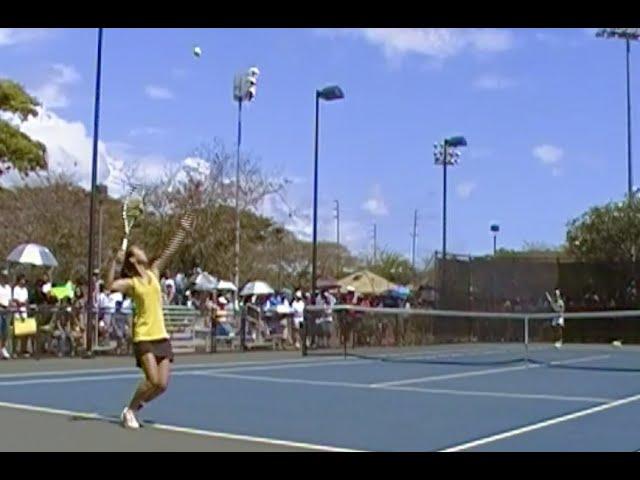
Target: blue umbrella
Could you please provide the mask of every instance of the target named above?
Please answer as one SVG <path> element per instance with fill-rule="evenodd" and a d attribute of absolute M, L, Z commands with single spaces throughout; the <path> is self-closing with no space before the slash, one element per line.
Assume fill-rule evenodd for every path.
<path fill-rule="evenodd" d="M 404 299 L 408 297 L 410 297 L 409 296 L 411 292 L 409 288 L 402 286 L 397 286 L 387 291 L 389 296 L 396 298 Z"/>

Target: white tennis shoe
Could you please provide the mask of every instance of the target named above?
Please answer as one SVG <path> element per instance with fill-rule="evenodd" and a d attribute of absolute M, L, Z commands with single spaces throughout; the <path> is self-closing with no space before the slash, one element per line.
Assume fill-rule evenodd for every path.
<path fill-rule="evenodd" d="M 121 422 L 123 427 L 131 429 L 137 429 L 141 427 L 137 420 L 133 411 L 127 407 L 125 407 L 121 414 Z"/>

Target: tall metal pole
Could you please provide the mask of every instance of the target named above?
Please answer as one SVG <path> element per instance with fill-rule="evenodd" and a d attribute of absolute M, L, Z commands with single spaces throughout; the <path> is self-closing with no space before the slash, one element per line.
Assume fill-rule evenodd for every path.
<path fill-rule="evenodd" d="M 497 250 L 497 236 L 495 233 L 493 236 L 493 256 L 495 257 Z"/>
<path fill-rule="evenodd" d="M 314 157 L 314 175 L 313 198 L 313 222 L 312 245 L 311 291 L 312 299 L 315 298 L 317 275 L 317 221 L 318 199 L 318 167 L 319 145 L 319 114 L 320 92 L 316 90 L 315 97 L 315 134 Z M 307 356 L 307 338 L 311 332 L 310 323 L 315 320 L 306 317 L 303 323 L 302 335 L 303 337 L 301 344 L 301 351 L 303 356 Z"/>
<path fill-rule="evenodd" d="M 315 140 L 314 163 L 314 179 L 313 202 L 313 224 L 312 247 L 312 264 L 311 293 L 313 297 L 315 295 L 317 278 L 317 237 L 318 193 L 318 167 L 319 145 L 319 103 L 320 99 L 319 92 L 316 90 L 315 105 Z"/>
<path fill-rule="evenodd" d="M 237 302 L 238 292 L 240 288 L 239 262 L 240 256 L 240 207 L 239 202 L 240 180 L 241 130 L 242 132 L 242 101 L 241 98 L 238 102 L 238 121 L 237 144 L 236 174 L 235 197 L 235 260 L 234 279 L 236 287 L 236 291 L 234 293 L 234 302 Z"/>
<path fill-rule="evenodd" d="M 631 105 L 630 73 L 630 39 L 626 37 L 626 71 L 627 93 L 627 132 L 628 166 L 628 197 L 631 198 L 633 189 L 632 160 L 632 132 Z"/>
<path fill-rule="evenodd" d="M 103 28 L 98 28 L 97 61 L 95 86 L 94 109 L 93 145 L 92 156 L 92 166 L 91 189 L 89 221 L 89 237 L 87 279 L 88 279 L 88 296 L 86 304 L 87 313 L 86 338 L 86 347 L 87 355 L 90 356 L 93 350 L 94 318 L 95 311 L 94 304 L 94 287 L 93 282 L 94 258 L 94 236 L 95 208 L 97 192 L 98 149 L 100 106 L 101 72 Z"/>
<path fill-rule="evenodd" d="M 447 181 L 448 145 L 446 139 L 443 143 L 443 215 L 442 238 L 442 256 L 441 279 L 440 297 L 441 301 L 445 297 L 446 283 L 446 243 L 447 221 Z"/>
<path fill-rule="evenodd" d="M 102 259 L 103 237 L 103 199 L 99 200 L 98 214 L 99 218 L 98 227 L 98 250 L 97 254 L 98 260 L 98 268 L 101 268 L 102 264 Z"/>

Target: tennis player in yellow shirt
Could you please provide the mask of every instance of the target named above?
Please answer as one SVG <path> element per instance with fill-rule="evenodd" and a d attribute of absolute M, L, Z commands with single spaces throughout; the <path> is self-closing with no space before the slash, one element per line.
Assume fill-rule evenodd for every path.
<path fill-rule="evenodd" d="M 173 353 L 163 316 L 161 287 L 159 281 L 160 273 L 164 270 L 170 259 L 184 241 L 186 234 L 192 227 L 193 217 L 191 213 L 187 213 L 181 221 L 180 228 L 173 237 L 169 244 L 158 258 L 150 262 L 145 253 L 140 247 L 132 245 L 125 251 L 120 250 L 111 264 L 106 284 L 108 291 L 119 292 L 130 297 L 135 307 L 133 323 L 133 349 L 137 366 L 143 370 L 145 377 L 138 386 L 129 403 L 123 410 L 121 416 L 122 425 L 127 428 L 136 429 L 141 427 L 135 415 L 144 405 L 166 391 L 170 374 L 170 364 L 173 360 Z M 117 261 L 123 264 L 121 278 L 114 280 Z"/>

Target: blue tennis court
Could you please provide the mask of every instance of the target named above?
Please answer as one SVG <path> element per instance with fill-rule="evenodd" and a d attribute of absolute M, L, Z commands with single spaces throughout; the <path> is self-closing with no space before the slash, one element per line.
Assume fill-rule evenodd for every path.
<path fill-rule="evenodd" d="M 179 432 L 178 442 L 190 435 L 202 436 L 213 450 L 221 440 L 235 439 L 234 449 L 249 450 L 266 445 L 274 449 L 396 451 L 635 451 L 640 449 L 640 434 L 631 427 L 640 413 L 640 375 L 630 371 L 607 371 L 599 369 L 565 369 L 533 364 L 479 365 L 446 365 L 385 362 L 376 359 L 331 358 L 271 358 L 217 363 L 214 356 L 201 363 L 189 357 L 178 358 L 168 393 L 139 413 L 146 428 L 126 434 L 141 435 L 160 430 L 168 434 Z M 36 372 L 0 373 L 0 410 L 103 420 L 110 430 L 120 429 L 114 422 L 140 376 L 134 368 L 124 367 Z M 603 361 L 603 354 L 575 353 L 572 361 L 582 365 Z M 439 354 L 460 355 L 460 349 L 444 349 Z M 31 427 L 40 428 L 36 420 Z"/>

